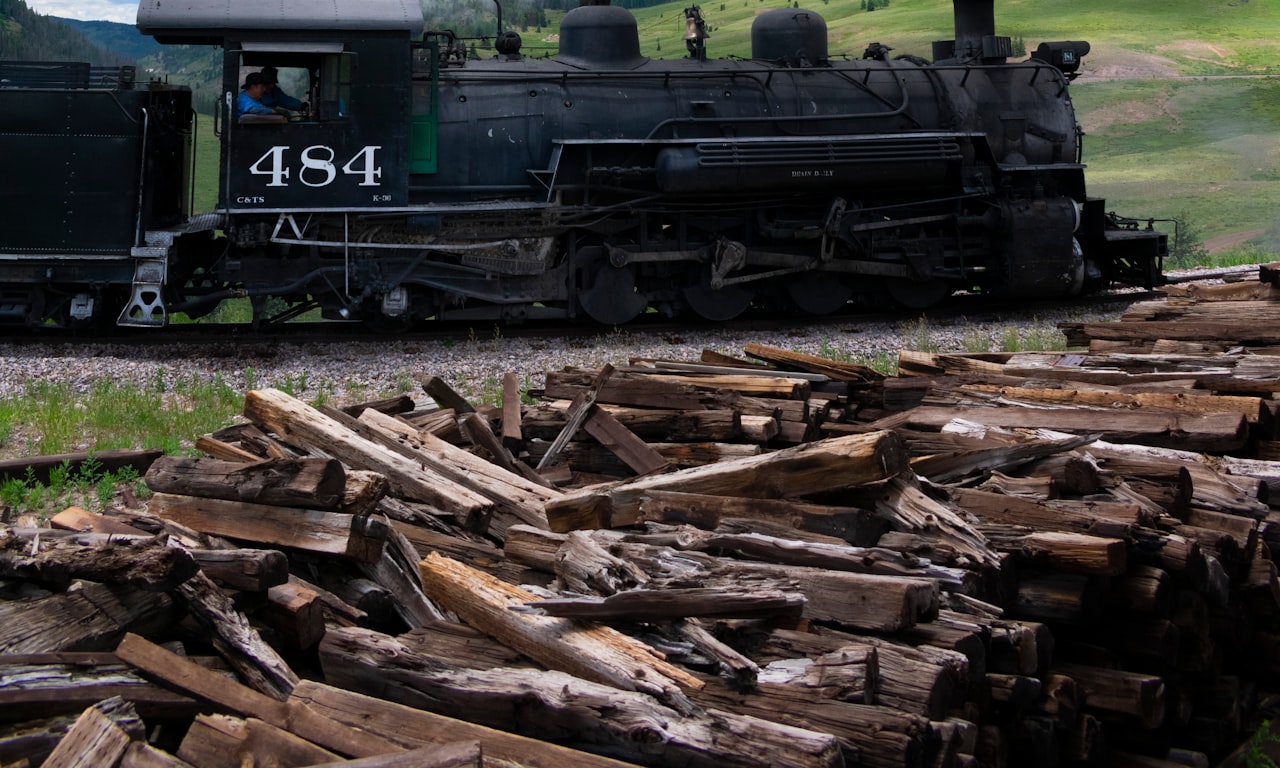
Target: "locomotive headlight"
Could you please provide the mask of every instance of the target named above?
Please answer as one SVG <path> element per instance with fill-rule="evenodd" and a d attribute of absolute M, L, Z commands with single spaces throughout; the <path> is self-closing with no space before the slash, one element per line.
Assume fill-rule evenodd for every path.
<path fill-rule="evenodd" d="M 1084 41 L 1042 42 L 1029 58 L 1045 62 L 1056 68 L 1070 79 L 1075 77 L 1083 58 L 1091 49 L 1090 43 Z"/>

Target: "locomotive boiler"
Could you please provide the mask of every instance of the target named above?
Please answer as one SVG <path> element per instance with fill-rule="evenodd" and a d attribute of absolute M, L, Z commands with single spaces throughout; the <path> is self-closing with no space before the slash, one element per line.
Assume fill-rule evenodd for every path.
<path fill-rule="evenodd" d="M 720 321 L 757 306 L 780 312 L 828 314 L 856 299 L 925 308 L 958 291 L 1029 297 L 1069 296 L 1119 283 L 1150 286 L 1159 282 L 1166 235 L 1107 213 L 1105 201 L 1087 195 L 1080 136 L 1068 89 L 1088 43 L 1045 43 L 1026 61 L 1012 61 L 1010 38 L 995 35 L 993 0 L 955 0 L 955 39 L 935 43 L 931 62 L 870 42 L 859 57 L 832 56 L 822 16 L 793 7 L 764 11 L 753 21 L 750 59 L 708 58 L 700 11 L 689 8 L 687 58 L 656 61 L 641 55 L 635 18 L 623 8 L 586 4 L 565 15 L 555 58 L 528 57 L 516 33 L 498 34 L 495 55 L 479 57 L 451 32 L 426 30 L 416 0 L 343 0 L 307 7 L 306 16 L 281 18 L 257 0 L 218 0 L 196 4 L 141 0 L 137 27 L 164 43 L 217 44 L 223 54 L 218 205 L 204 216 L 181 215 L 190 174 L 190 117 L 112 98 L 136 133 L 119 147 L 123 165 L 139 168 L 114 183 L 141 190 L 100 216 L 134 223 L 111 254 L 90 255 L 81 240 L 59 239 L 52 212 L 84 206 L 74 182 L 0 181 L 0 194 L 47 208 L 0 234 L 0 285 L 12 299 L 7 319 L 35 325 L 103 318 L 125 325 L 161 326 L 176 312 L 198 317 L 228 298 L 249 297 L 260 322 L 287 319 L 310 309 L 392 331 L 429 318 L 520 321 L 529 318 L 582 318 L 615 326 L 650 312 Z M 236 114 L 235 98 L 249 73 L 272 66 L 311 109 L 293 118 Z M 0 149 L 18 148 L 28 133 L 2 105 L 9 88 L 0 87 Z M 94 89 L 50 89 L 50 126 Z M 147 83 L 134 88 L 150 98 L 183 90 Z M 90 277 L 63 266 L 110 263 Z M 148 168 L 174 177 L 152 183 Z"/>

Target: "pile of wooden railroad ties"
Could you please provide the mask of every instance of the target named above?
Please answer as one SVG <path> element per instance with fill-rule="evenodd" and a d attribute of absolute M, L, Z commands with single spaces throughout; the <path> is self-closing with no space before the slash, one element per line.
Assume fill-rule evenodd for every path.
<path fill-rule="evenodd" d="M 67 508 L 46 527 L 7 519 L 0 537 L 0 766 L 386 766 L 904 766 L 1205 765 L 1235 755 L 1265 717 L 1280 678 L 1280 583 L 1272 556 L 1280 539 L 1280 369 L 1280 290 L 1269 267 L 1258 282 L 1171 289 L 1166 299 L 1134 305 L 1118 323 L 1063 324 L 1076 353 L 901 354 L 899 376 L 885 377 L 865 367 L 750 344 L 743 359 L 707 352 L 698 363 L 642 359 L 600 369 L 548 372 L 544 391 L 521 394 L 515 375 L 506 377 L 501 407 L 470 404 L 438 377 L 421 376 L 430 409 L 407 396 L 346 409 L 316 408 L 272 388 L 247 393 L 242 424 L 199 438 L 200 458 L 147 455 L 145 481 L 154 495 L 103 516 Z"/>

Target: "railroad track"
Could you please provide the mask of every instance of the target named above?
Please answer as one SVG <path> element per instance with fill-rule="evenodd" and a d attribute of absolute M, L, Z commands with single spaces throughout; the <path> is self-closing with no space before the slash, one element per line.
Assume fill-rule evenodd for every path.
<path fill-rule="evenodd" d="M 1136 291 L 1099 293 L 1083 297 L 1037 301 L 993 299 L 985 296 L 958 295 L 928 310 L 886 309 L 870 310 L 851 304 L 847 310 L 817 317 L 773 313 L 756 307 L 734 320 L 717 323 L 688 318 L 670 319 L 652 313 L 617 329 L 586 322 L 530 321 L 516 326 L 474 320 L 430 322 L 404 333 L 380 334 L 359 323 L 321 321 L 265 326 L 257 330 L 247 323 L 204 323 L 171 325 L 164 329 L 117 329 L 96 333 L 49 329 L 25 330 L 0 338 L 0 343 L 19 345 L 42 344 L 74 346 L 123 345 L 141 348 L 169 345 L 197 348 L 233 345 L 229 349 L 280 344 L 366 342 L 380 338 L 399 341 L 461 342 L 492 337 L 589 339 L 612 334 L 653 337 L 674 336 L 691 331 L 723 330 L 727 333 L 782 332 L 793 329 L 831 328 L 856 330 L 860 325 L 915 322 L 923 316 L 929 322 L 952 324 L 960 321 L 1001 322 L 1077 307 L 1085 310 L 1094 307 L 1148 300 L 1163 295 L 1158 291 Z"/>

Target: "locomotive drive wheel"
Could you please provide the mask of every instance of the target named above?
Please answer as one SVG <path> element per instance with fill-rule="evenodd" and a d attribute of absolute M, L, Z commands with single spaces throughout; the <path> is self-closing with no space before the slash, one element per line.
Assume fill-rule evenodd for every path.
<path fill-rule="evenodd" d="M 614 267 L 604 257 L 590 260 L 586 269 L 591 285 L 578 293 L 578 303 L 585 313 L 598 323 L 609 325 L 622 325 L 634 319 L 644 312 L 648 304 L 647 298 L 636 290 L 635 273 L 631 267 Z"/>
<path fill-rule="evenodd" d="M 808 272 L 794 278 L 787 283 L 786 290 L 789 299 L 800 312 L 816 316 L 829 314 L 838 311 L 848 303 L 853 293 L 852 286 L 837 275 L 819 272 Z"/>
<path fill-rule="evenodd" d="M 895 302 L 909 309 L 921 310 L 934 306 L 949 296 L 951 292 L 950 286 L 941 280 L 915 281 L 897 278 L 890 278 L 885 280 L 886 291 Z"/>
<path fill-rule="evenodd" d="M 754 297 L 754 293 L 738 284 L 726 286 L 719 289 L 712 288 L 709 281 L 709 271 L 705 269 L 695 273 L 695 282 L 682 289 L 682 297 L 688 308 L 701 318 L 715 322 L 727 321 L 740 315 L 749 308 Z"/>

